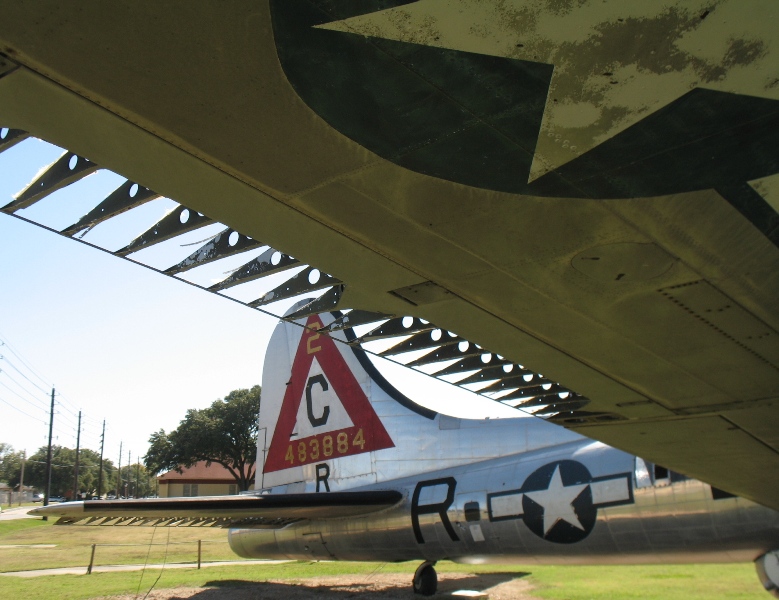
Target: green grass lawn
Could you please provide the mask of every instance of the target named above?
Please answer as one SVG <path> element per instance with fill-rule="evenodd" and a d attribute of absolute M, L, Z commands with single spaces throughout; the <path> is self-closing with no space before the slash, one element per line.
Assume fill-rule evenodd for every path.
<path fill-rule="evenodd" d="M 93 543 L 97 545 L 94 565 L 139 564 L 161 562 L 165 561 L 171 563 L 197 561 L 197 541 L 202 539 L 202 561 L 232 560 L 236 558 L 228 546 L 226 530 L 215 528 L 189 528 L 111 527 L 55 526 L 53 521 L 46 522 L 36 519 L 20 519 L 0 522 L 0 546 L 21 544 L 26 545 L 55 544 L 54 548 L 0 548 L 0 572 L 79 566 L 88 567 Z"/>
<path fill-rule="evenodd" d="M 702 565 L 602 566 L 531 567 L 531 578 L 536 585 L 536 596 L 552 600 L 589 600 L 646 599 L 669 600 L 740 599 L 768 600 L 770 596 L 762 589 L 752 564 L 708 564 Z"/>
<path fill-rule="evenodd" d="M 0 544 L 17 543 L 5 541 L 7 537 L 18 532 L 24 532 L 28 530 L 42 526 L 51 525 L 51 523 L 48 523 L 40 519 L 14 519 L 16 520 L 11 520 L 0 522 Z M 23 539 L 25 537 L 23 533 L 22 535 Z"/>
<path fill-rule="evenodd" d="M 439 573 L 456 572 L 477 574 L 496 572 L 528 577 L 535 588 L 534 595 L 542 599 L 559 600 L 645 599 L 650 600 L 709 600 L 713 599 L 740 600 L 769 598 L 757 581 L 750 565 L 714 565 L 630 567 L 584 567 L 470 566 L 441 562 L 437 567 Z M 353 575 L 356 582 L 368 581 L 375 571 L 405 573 L 410 581 L 417 563 L 384 564 L 370 563 L 295 563 L 286 564 L 217 567 L 200 570 L 186 569 L 164 571 L 155 588 L 196 587 L 223 584 L 235 585 L 272 580 L 294 580 L 332 575 Z M 54 597 L 63 600 L 85 600 L 96 597 L 148 591 L 160 573 L 158 569 L 144 572 L 108 573 L 74 576 L 51 576 L 28 579 L 0 576 L 0 595 L 7 597 L 35 598 Z"/>
<path fill-rule="evenodd" d="M 437 567 L 438 572 L 481 573 L 504 573 L 508 576 L 526 577 L 535 587 L 534 595 L 547 600 L 615 600 L 619 599 L 696 600 L 724 599 L 728 600 L 767 599 L 751 564 L 703 565 L 601 566 L 597 567 L 553 566 L 458 565 L 442 561 Z M 97 546 L 96 564 L 144 564 L 153 538 L 149 563 L 162 562 L 169 534 L 171 544 L 168 548 L 167 562 L 190 562 L 196 559 L 197 539 L 205 540 L 203 561 L 235 559 L 226 543 L 226 532 L 220 529 L 112 527 L 60 527 L 38 520 L 0 521 L 0 544 L 57 544 L 53 549 L 0 549 L 0 572 L 68 566 L 82 566 L 86 569 L 92 544 L 139 544 Z M 210 585 L 260 582 L 272 579 L 291 579 L 352 574 L 357 582 L 366 581 L 375 572 L 407 574 L 409 581 L 418 563 L 383 564 L 377 563 L 292 563 L 274 565 L 264 564 L 164 571 L 155 588 L 192 587 Z M 160 574 L 158 569 L 144 572 L 106 573 L 72 576 L 50 576 L 28 579 L 0 576 L 0 598 L 35 598 L 54 597 L 64 600 L 79 600 L 148 590 Z"/>

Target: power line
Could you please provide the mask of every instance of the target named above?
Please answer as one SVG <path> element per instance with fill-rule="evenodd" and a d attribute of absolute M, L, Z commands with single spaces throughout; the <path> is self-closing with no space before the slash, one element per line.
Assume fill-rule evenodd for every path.
<path fill-rule="evenodd" d="M 24 397 L 12 389 L 1 381 L 0 380 L 0 385 L 25 402 L 38 409 L 45 413 L 46 409 L 34 403 L 28 399 Z"/>
<path fill-rule="evenodd" d="M 1 397 L 0 396 L 0 401 L 7 405 L 11 408 L 24 415 L 43 424 L 44 425 L 48 425 L 48 421 L 37 417 L 28 413 L 12 403 Z M 64 431 L 58 427 L 54 427 L 54 432 L 56 432 L 56 436 L 57 440 L 61 436 L 66 438 L 75 436 L 75 431 Z"/>
<path fill-rule="evenodd" d="M 43 383 L 47 388 L 52 386 L 51 384 L 38 374 L 36 370 L 32 367 L 30 363 L 23 358 L 19 353 L 15 351 L 13 347 L 4 335 L 0 334 L 0 346 L 5 346 L 15 357 L 19 359 L 21 363 Z"/>
<path fill-rule="evenodd" d="M 32 392 L 28 389 L 21 383 L 15 379 L 9 371 L 4 371 L 0 370 L 0 373 L 13 383 L 18 388 L 26 393 L 33 400 L 39 403 L 41 407 L 45 407 L 45 402 L 39 398 L 37 392 Z"/>
<path fill-rule="evenodd" d="M 78 410 L 80 409 L 63 394 L 60 392 L 58 392 L 57 395 L 60 399 L 61 402 L 69 406 L 74 410 Z"/>
<path fill-rule="evenodd" d="M 70 414 L 75 417 L 79 409 L 77 408 L 70 402 L 59 392 L 55 395 L 59 398 L 59 405 Z M 68 404 L 70 407 L 69 409 Z"/>
<path fill-rule="evenodd" d="M 25 379 L 42 392 L 47 394 L 47 390 L 46 390 L 35 383 L 20 370 L 10 361 L 4 356 L 0 354 L 0 360 L 2 360 L 21 375 Z"/>
<path fill-rule="evenodd" d="M 99 464 L 91 464 L 89 463 L 85 464 L 81 463 L 80 469 L 92 469 L 99 468 Z M 58 464 L 52 463 L 51 467 L 58 468 L 74 468 L 75 464 Z M 45 464 L 47 461 L 26 459 L 26 463 Z M 115 470 L 117 468 L 111 464 L 111 470 Z"/>
<path fill-rule="evenodd" d="M 28 371 L 48 388 L 53 387 L 44 377 L 39 374 L 29 361 L 28 361 L 17 351 L 12 346 L 5 336 L 0 335 L 0 346 L 5 346 L 20 362 Z M 64 395 L 60 392 L 57 393 L 59 406 L 75 420 L 80 409 Z M 17 365 L 7 357 L 0 355 L 0 358 L 32 385 L 43 393 L 48 395 L 48 389 L 44 389 L 27 376 Z M 18 382 L 6 370 L 5 374 L 18 386 L 44 406 L 47 406 L 44 402 L 35 397 L 35 394 Z"/>
<path fill-rule="evenodd" d="M 4 398 L 0 397 L 0 401 L 6 404 L 15 410 L 31 418 L 44 424 L 44 425 L 48 425 L 47 422 L 28 413 L 7 401 Z"/>
<path fill-rule="evenodd" d="M 61 401 L 57 401 L 56 407 L 63 410 L 56 410 L 55 414 L 60 417 L 59 422 L 64 424 L 64 427 L 57 425 L 54 428 L 58 437 L 62 436 L 66 438 L 76 437 L 76 415 L 66 406 Z M 8 371 L 0 371 L 4 375 L 23 392 L 29 396 L 26 397 L 0 380 L 0 385 L 22 401 L 33 407 L 38 409 L 45 413 L 50 412 L 42 406 L 43 402 L 32 392 L 21 383 L 15 379 Z M 96 446 L 95 440 L 100 434 L 94 429 L 89 429 L 90 446 Z M 4 402 L 25 415 L 35 418 L 19 408 L 7 400 L 4 400 Z M 16 371 L 20 371 L 10 361 L 6 360 L 9 365 L 14 367 Z M 37 419 L 45 424 L 49 422 Z M 36 405 L 33 401 L 40 403 Z"/>
<path fill-rule="evenodd" d="M 93 417 L 87 416 L 89 415 L 84 415 L 85 422 L 86 421 L 93 423 L 96 427 L 100 428 L 102 420 L 101 419 L 97 419 Z"/>

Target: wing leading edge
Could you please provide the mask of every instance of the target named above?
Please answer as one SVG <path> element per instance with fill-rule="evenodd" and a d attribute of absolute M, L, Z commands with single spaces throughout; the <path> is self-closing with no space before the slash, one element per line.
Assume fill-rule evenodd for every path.
<path fill-rule="evenodd" d="M 390 508 L 402 500 L 403 493 L 393 490 L 347 492 L 232 496 L 123 500 L 103 500 L 70 502 L 32 509 L 29 513 L 36 516 L 59 517 L 58 524 L 155 526 L 278 527 L 302 520 L 339 518 L 360 516 Z"/>

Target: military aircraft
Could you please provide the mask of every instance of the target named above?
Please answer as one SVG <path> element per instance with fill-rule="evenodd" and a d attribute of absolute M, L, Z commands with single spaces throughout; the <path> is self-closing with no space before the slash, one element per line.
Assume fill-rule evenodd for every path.
<path fill-rule="evenodd" d="M 241 234 L 239 244 L 267 243 L 269 255 L 215 290 L 298 262 L 313 269 L 251 303 L 252 308 L 293 292 L 325 291 L 318 308 L 358 309 L 351 319 L 415 316 L 533 370 L 572 394 L 544 406 L 537 395 L 507 394 L 498 401 L 534 411 L 555 423 L 779 510 L 779 441 L 775 406 L 779 393 L 779 153 L 776 3 L 771 0 L 613 1 L 440 0 L 269 0 L 240 4 L 204 2 L 183 10 L 150 0 L 124 3 L 3 2 L 0 46 L 0 151 L 29 133 L 69 150 L 57 176 L 40 182 L 3 211 L 19 216 L 44 193 L 100 167 L 123 174 L 129 182 L 63 234 L 71 237 L 160 194 L 182 203 L 175 213 L 117 252 L 121 256 L 213 221 L 225 224 L 225 235 L 201 254 L 207 258 L 226 250 L 228 237 Z M 180 277 L 197 259 L 171 270 Z"/>
<path fill-rule="evenodd" d="M 237 496 L 72 502 L 32 510 L 30 514 L 58 516 L 63 525 L 227 526 L 231 548 L 241 557 L 328 560 L 422 561 L 413 578 L 413 590 L 426 596 L 436 593 L 436 561 L 446 559 L 464 563 L 517 562 L 540 564 L 607 564 L 754 561 L 765 589 L 779 595 L 779 513 L 536 418 L 468 420 L 436 413 L 402 394 L 383 377 L 348 328 L 327 336 L 323 333 L 341 315 L 326 313 L 278 323 L 267 350 L 262 385 L 255 491 Z"/>

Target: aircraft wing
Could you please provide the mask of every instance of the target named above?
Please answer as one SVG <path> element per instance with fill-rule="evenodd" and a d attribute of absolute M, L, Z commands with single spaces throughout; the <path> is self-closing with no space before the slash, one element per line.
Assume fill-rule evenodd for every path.
<path fill-rule="evenodd" d="M 417 316 L 557 384 L 556 393 L 574 393 L 568 406 L 500 379 L 488 380 L 495 400 L 547 415 L 564 426 L 774 508 L 779 508 L 779 226 L 779 86 L 775 80 L 779 50 L 771 2 L 728 0 L 672 6 L 658 2 L 581 3 L 571 10 L 538 3 L 461 0 L 454 2 L 271 0 L 238 6 L 207 2 L 183 11 L 148 0 L 122 7 L 95 1 L 73 6 L 50 0 L 4 5 L 0 34 L 0 126 L 24 130 L 79 154 L 246 236 L 283 251 L 278 269 L 297 259 L 333 276 L 324 282 L 334 290 L 317 308 L 355 308 L 374 315 Z M 252 304 L 258 306 L 310 286 L 298 279 Z M 5 212 L 31 204 L 45 182 Z M 128 253 L 147 244 L 156 230 L 123 249 Z M 80 222 L 83 229 L 99 222 L 99 213 Z M 477 365 L 466 378 L 491 375 Z"/>
<path fill-rule="evenodd" d="M 380 511 L 391 507 L 401 501 L 402 493 L 393 490 L 292 494 L 221 496 L 182 498 L 78 501 L 51 505 L 30 510 L 29 515 L 59 517 L 58 524 L 101 525 L 112 525 L 254 527 L 279 527 L 302 520 L 354 517 Z"/>

